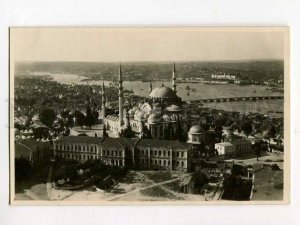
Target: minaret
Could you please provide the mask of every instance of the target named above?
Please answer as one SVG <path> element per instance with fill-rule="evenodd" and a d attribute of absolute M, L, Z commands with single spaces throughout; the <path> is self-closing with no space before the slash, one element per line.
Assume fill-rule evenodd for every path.
<path fill-rule="evenodd" d="M 123 124 L 123 91 L 122 82 L 123 84 L 122 76 L 121 63 L 119 66 L 119 126 L 121 127 Z"/>
<path fill-rule="evenodd" d="M 102 90 L 102 107 L 103 121 L 103 123 L 106 116 L 106 103 L 105 88 L 104 83 L 103 81 Z"/>
<path fill-rule="evenodd" d="M 176 82 L 176 78 L 175 71 L 176 73 L 175 65 L 175 61 L 173 65 L 172 81 L 172 88 L 175 93 L 178 92 L 176 90 L 176 86 L 177 86 L 175 82 Z"/>
<path fill-rule="evenodd" d="M 152 91 L 152 82 L 150 82 L 149 87 L 149 95 Z"/>

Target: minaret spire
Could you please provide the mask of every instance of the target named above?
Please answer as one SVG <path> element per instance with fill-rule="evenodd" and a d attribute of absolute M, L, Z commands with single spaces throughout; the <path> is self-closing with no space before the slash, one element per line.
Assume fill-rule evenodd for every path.
<path fill-rule="evenodd" d="M 106 101 L 105 90 L 105 86 L 103 81 L 102 88 L 102 110 L 103 118 L 103 122 L 104 124 L 104 120 L 106 116 Z"/>
<path fill-rule="evenodd" d="M 120 128 L 123 124 L 123 89 L 122 82 L 123 84 L 122 75 L 121 63 L 119 65 L 119 122 Z"/>
<path fill-rule="evenodd" d="M 176 83 L 176 73 L 175 75 L 176 72 L 175 63 L 174 61 L 173 66 L 172 81 L 172 88 L 175 93 L 177 92 L 176 87 L 177 86 Z"/>
<path fill-rule="evenodd" d="M 149 93 L 153 92 L 152 91 L 152 82 L 150 80 L 149 89 Z"/>

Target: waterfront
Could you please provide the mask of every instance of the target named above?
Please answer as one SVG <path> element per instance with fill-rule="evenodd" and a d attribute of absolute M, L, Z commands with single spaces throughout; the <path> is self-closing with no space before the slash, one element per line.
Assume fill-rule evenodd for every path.
<path fill-rule="evenodd" d="M 243 86 L 234 84 L 218 85 L 209 85 L 201 83 L 178 83 L 177 90 L 178 94 L 183 100 L 187 101 L 203 99 L 225 97 L 270 96 L 282 95 L 284 93 L 272 92 L 271 90 L 267 90 L 267 86 L 257 85 L 249 85 Z M 283 112 L 283 99 L 278 99 L 276 100 L 269 100 L 247 101 L 231 102 L 209 103 L 205 103 L 204 106 L 219 109 L 232 111 L 265 113 L 276 112 Z M 102 85 L 102 82 L 109 87 L 112 81 L 93 81 L 95 80 L 86 81 L 87 77 L 74 75 L 75 74 L 49 74 L 53 80 L 63 84 L 87 84 Z M 124 81 L 124 85 L 125 89 L 134 91 L 134 94 L 145 97 L 148 97 L 149 93 L 149 82 L 135 81 Z M 153 88 L 159 86 L 163 83 L 156 81 L 152 83 Z M 171 82 L 163 82 L 164 85 L 171 87 Z M 188 86 L 196 91 L 189 91 L 185 89 Z"/>

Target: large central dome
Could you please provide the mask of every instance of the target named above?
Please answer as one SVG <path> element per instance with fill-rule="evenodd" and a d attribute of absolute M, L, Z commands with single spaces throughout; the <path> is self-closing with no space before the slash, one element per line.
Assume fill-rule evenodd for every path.
<path fill-rule="evenodd" d="M 169 99 L 173 99 L 177 98 L 177 96 L 175 92 L 170 88 L 168 87 L 163 86 L 165 85 L 161 85 L 161 86 L 156 88 L 151 91 L 150 96 L 152 98 L 158 98 Z"/>

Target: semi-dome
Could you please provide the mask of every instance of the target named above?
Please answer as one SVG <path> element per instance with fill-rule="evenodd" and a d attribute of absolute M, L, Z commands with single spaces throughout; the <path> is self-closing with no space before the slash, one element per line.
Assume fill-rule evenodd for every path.
<path fill-rule="evenodd" d="M 202 127 L 198 125 L 195 125 L 190 128 L 189 133 L 192 133 L 190 134 L 195 133 L 204 133 L 205 131 L 206 130 Z"/>
<path fill-rule="evenodd" d="M 177 98 L 177 96 L 175 92 L 170 88 L 168 87 L 163 86 L 165 85 L 161 85 L 161 86 L 154 89 L 152 91 L 150 94 L 150 97 L 153 98 L 159 98 L 168 99 Z"/>
<path fill-rule="evenodd" d="M 155 123 L 159 123 L 161 118 L 160 119 L 160 115 L 155 113 L 151 113 L 148 118 L 148 123 L 151 124 Z"/>
<path fill-rule="evenodd" d="M 171 120 L 170 116 L 166 115 L 163 115 L 162 119 L 163 117 L 163 121 L 168 122 Z"/>
<path fill-rule="evenodd" d="M 149 112 L 144 112 L 143 117 L 145 119 L 152 113 Z"/>
<path fill-rule="evenodd" d="M 128 113 L 130 116 L 134 116 L 135 112 L 135 110 L 134 109 L 130 109 L 128 112 Z"/>
<path fill-rule="evenodd" d="M 180 106 L 174 105 L 170 105 L 172 106 L 168 106 L 165 110 L 167 111 L 174 112 L 182 111 L 182 108 Z"/>
<path fill-rule="evenodd" d="M 134 115 L 135 120 L 136 119 L 139 119 L 143 117 L 144 112 L 140 110 L 137 110 Z"/>

